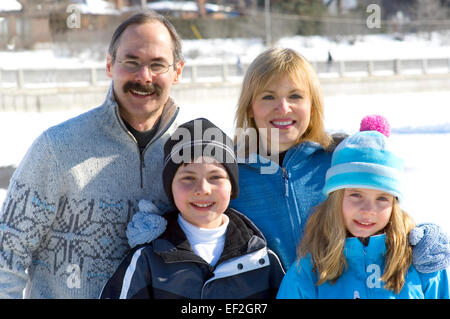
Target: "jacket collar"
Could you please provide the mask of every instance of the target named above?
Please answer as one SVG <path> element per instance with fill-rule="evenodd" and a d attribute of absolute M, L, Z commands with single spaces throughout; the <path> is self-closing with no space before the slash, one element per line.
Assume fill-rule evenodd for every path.
<path fill-rule="evenodd" d="M 266 241 L 262 234 L 248 218 L 231 208 L 228 208 L 225 213 L 230 219 L 226 234 L 224 248 L 221 256 L 216 265 L 218 265 L 224 261 L 253 252 L 266 247 Z M 162 257 L 167 262 L 175 262 L 188 261 L 201 262 L 205 263 L 205 261 L 194 253 L 186 236 L 179 225 L 177 220 L 179 211 L 173 211 L 164 215 L 168 222 L 166 230 L 160 237 L 152 242 L 154 252 Z"/>
<path fill-rule="evenodd" d="M 344 253 L 346 257 L 350 259 L 360 257 L 366 256 L 372 259 L 376 259 L 381 257 L 385 254 L 386 250 L 386 243 L 385 245 L 386 238 L 386 234 L 381 234 L 379 235 L 371 236 L 368 245 L 364 246 L 362 242 L 356 237 L 351 237 L 347 238 L 345 244 L 344 249 Z"/>
<path fill-rule="evenodd" d="M 306 141 L 290 148 L 285 155 L 285 160 L 287 164 L 291 158 L 296 158 L 295 162 L 298 162 L 310 156 L 318 151 L 322 151 L 325 149 L 318 143 L 314 142 Z M 250 153 L 248 157 L 244 158 L 242 157 L 238 157 L 238 163 L 244 163 L 251 166 L 256 167 L 260 167 L 272 165 L 273 162 L 268 158 L 256 153 Z M 274 164 L 281 166 L 275 162 Z"/>
<path fill-rule="evenodd" d="M 119 125 L 122 131 L 131 135 L 125 125 L 120 115 L 118 103 L 115 98 L 113 86 L 112 81 L 108 90 L 106 98 L 104 102 L 101 107 L 104 113 L 103 119 L 107 125 L 104 127 L 109 127 L 112 125 Z M 160 124 L 157 131 L 152 139 L 149 144 L 153 141 L 159 138 L 174 122 L 179 111 L 179 108 L 170 96 L 164 107 L 163 111 L 161 115 Z"/>

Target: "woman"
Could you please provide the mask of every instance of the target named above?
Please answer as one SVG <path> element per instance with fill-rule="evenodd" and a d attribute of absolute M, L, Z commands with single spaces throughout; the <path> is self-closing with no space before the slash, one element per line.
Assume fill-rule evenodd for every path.
<path fill-rule="evenodd" d="M 261 53 L 250 65 L 245 75 L 236 113 L 236 125 L 235 140 L 238 150 L 239 159 L 240 191 L 239 197 L 230 202 L 231 207 L 246 214 L 264 234 L 268 242 L 268 246 L 277 253 L 286 269 L 296 260 L 296 247 L 302 238 L 307 219 L 317 205 L 325 199 L 322 190 L 324 184 L 326 171 L 330 167 L 332 151 L 343 136 L 332 137 L 325 132 L 324 123 L 323 97 L 317 75 L 308 61 L 294 50 L 273 48 Z M 438 268 L 431 270 L 439 270 L 450 263 L 448 248 L 449 244 L 440 246 L 442 255 L 431 258 Z M 418 262 L 413 263 L 418 270 L 422 269 Z M 442 239 L 448 243 L 445 233 Z"/>

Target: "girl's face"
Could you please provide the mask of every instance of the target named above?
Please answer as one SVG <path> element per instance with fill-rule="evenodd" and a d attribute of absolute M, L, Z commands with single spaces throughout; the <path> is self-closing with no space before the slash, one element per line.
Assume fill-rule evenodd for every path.
<path fill-rule="evenodd" d="M 191 224 L 201 228 L 215 228 L 220 226 L 223 221 L 222 215 L 228 207 L 230 199 L 232 188 L 226 169 L 220 163 L 211 163 L 211 161 L 204 161 L 179 166 L 172 183 L 172 191 L 175 203 L 183 218 Z"/>
<path fill-rule="evenodd" d="M 287 75 L 282 75 L 271 81 L 263 91 L 256 95 L 251 106 L 249 116 L 253 117 L 258 129 L 267 128 L 267 134 L 260 130 L 260 134 L 267 139 L 267 149 L 271 150 L 271 143 L 277 143 L 279 152 L 285 151 L 295 145 L 300 137 L 304 134 L 310 122 L 311 108 L 311 99 L 304 86 L 296 83 Z M 274 128 L 279 134 L 279 139 L 273 142 L 271 132 Z"/>
<path fill-rule="evenodd" d="M 343 219 L 347 230 L 355 237 L 368 237 L 382 232 L 389 221 L 391 215 L 394 196 L 379 190 L 359 188 L 347 188 L 344 192 L 342 207 Z"/>

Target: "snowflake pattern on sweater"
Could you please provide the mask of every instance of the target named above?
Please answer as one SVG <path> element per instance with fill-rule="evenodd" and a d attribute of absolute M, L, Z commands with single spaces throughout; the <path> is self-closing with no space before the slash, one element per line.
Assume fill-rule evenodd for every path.
<path fill-rule="evenodd" d="M 163 159 L 162 150 L 164 143 L 176 127 L 175 119 L 179 109 L 171 100 L 166 104 L 159 129 L 142 158 L 135 140 L 126 129 L 118 113 L 118 106 L 114 99 L 111 86 L 105 104 L 47 130 L 35 140 L 12 177 L 8 192 L 0 212 L 0 298 L 22 298 L 25 286 L 25 298 L 97 298 L 104 284 L 114 271 L 129 249 L 125 231 L 128 223 L 138 208 L 138 201 L 143 198 L 150 198 L 162 211 L 170 207 L 160 182 Z"/>

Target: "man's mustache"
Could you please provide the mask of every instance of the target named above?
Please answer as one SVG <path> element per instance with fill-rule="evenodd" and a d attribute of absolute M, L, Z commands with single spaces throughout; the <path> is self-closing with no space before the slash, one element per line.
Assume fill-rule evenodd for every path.
<path fill-rule="evenodd" d="M 150 94 L 155 93 L 155 95 L 160 96 L 162 91 L 161 87 L 156 84 L 150 84 L 144 85 L 137 82 L 136 82 L 129 81 L 124 84 L 123 89 L 124 93 L 126 93 L 131 90 L 133 90 Z"/>

